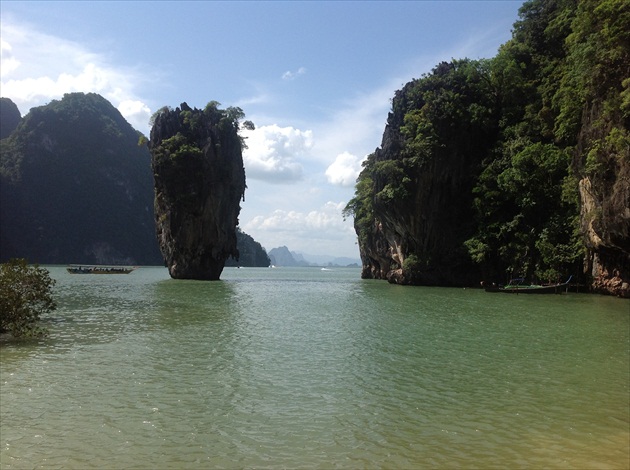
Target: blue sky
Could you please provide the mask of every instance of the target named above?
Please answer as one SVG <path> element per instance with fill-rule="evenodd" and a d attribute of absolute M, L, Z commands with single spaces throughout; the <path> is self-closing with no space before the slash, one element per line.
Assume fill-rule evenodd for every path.
<path fill-rule="evenodd" d="M 410 80 L 429 72 L 440 61 L 468 57 L 473 59 L 494 57 L 499 46 L 508 40 L 522 1 L 427 1 L 243 1 L 69 2 L 1 1 L 0 9 L 2 60 L 0 68 L 0 95 L 13 99 L 24 116 L 30 109 L 74 91 L 97 92 L 109 100 L 137 130 L 149 135 L 149 116 L 163 105 L 175 107 L 184 102 L 200 109 L 213 99 L 225 106 L 240 106 L 257 130 L 245 133 L 249 148 L 243 153 L 248 187 L 240 216 L 240 227 L 268 249 L 284 245 L 293 251 L 359 258 L 352 220 L 343 221 L 341 210 L 354 193 L 354 184 L 362 160 L 379 146 L 394 92 Z"/>

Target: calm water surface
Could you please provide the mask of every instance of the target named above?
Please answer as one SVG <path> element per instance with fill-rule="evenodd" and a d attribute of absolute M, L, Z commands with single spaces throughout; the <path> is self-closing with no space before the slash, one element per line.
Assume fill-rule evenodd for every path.
<path fill-rule="evenodd" d="M 142 268 L 127 276 L 68 275 L 62 267 L 51 267 L 59 308 L 44 321 L 51 334 L 42 341 L 0 344 L 0 468 L 28 468 L 622 468 L 629 468 L 630 303 L 626 300 L 589 295 L 513 296 L 461 289 L 403 287 L 359 279 L 359 269 L 226 269 L 220 282 L 172 281 L 164 268 Z"/>

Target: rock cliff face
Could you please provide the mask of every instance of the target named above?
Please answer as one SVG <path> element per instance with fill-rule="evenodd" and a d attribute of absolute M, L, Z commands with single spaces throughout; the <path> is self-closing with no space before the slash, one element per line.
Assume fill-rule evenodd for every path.
<path fill-rule="evenodd" d="M 263 247 L 249 235 L 237 228 L 237 247 L 239 255 L 239 259 L 229 258 L 226 262 L 225 266 L 252 267 L 269 267 L 270 263 L 270 259 Z"/>
<path fill-rule="evenodd" d="M 586 106 L 574 164 L 577 172 L 582 175 L 579 185 L 581 203 L 580 222 L 586 250 L 585 269 L 592 277 L 592 291 L 630 298 L 630 134 L 622 119 L 616 121 L 607 119 L 602 110 L 601 102 L 594 102 Z M 588 171 L 585 167 L 589 159 L 597 161 L 595 170 Z M 626 134 L 616 145 L 612 130 Z"/>
<path fill-rule="evenodd" d="M 151 151 L 155 188 L 155 212 L 158 241 L 171 277 L 181 279 L 218 280 L 228 257 L 238 258 L 236 230 L 241 201 L 246 186 L 242 155 L 242 145 L 238 132 L 238 119 L 243 116 L 239 108 L 218 109 L 211 102 L 204 110 L 192 109 L 184 102 L 179 108 L 172 110 L 163 108 L 157 115 L 151 131 L 149 147 Z"/>
<path fill-rule="evenodd" d="M 487 104 L 473 85 L 453 82 L 474 64 L 463 62 L 450 64 L 442 63 L 434 70 L 433 81 L 411 82 L 395 94 L 381 144 L 369 158 L 364 171 L 371 175 L 367 178 L 371 184 L 371 220 L 368 227 L 355 226 L 359 235 L 359 245 L 363 268 L 362 278 L 388 279 L 392 283 L 452 286 L 476 284 L 479 278 L 479 271 L 471 261 L 464 247 L 464 242 L 473 232 L 472 190 L 479 172 L 480 163 L 493 141 L 493 127 L 465 119 L 472 102 L 480 109 Z M 425 97 L 440 93 L 452 100 L 451 109 L 464 117 L 456 119 L 441 113 L 441 122 L 435 122 L 430 137 L 425 136 L 426 116 L 415 112 L 429 108 Z M 444 83 L 442 88 L 434 87 L 433 83 Z M 417 148 L 410 141 L 420 143 Z"/>
<path fill-rule="evenodd" d="M 593 291 L 630 298 L 630 56 L 628 24 L 630 13 L 627 2 L 589 2 L 583 1 L 578 4 L 577 16 L 580 21 L 569 39 L 573 45 L 570 57 L 584 99 L 576 100 L 581 106 L 577 108 L 581 124 L 574 153 L 573 170 L 579 177 L 579 191 L 581 203 L 580 219 L 581 231 L 586 249 L 585 270 L 591 275 Z"/>
<path fill-rule="evenodd" d="M 411 82 L 395 94 L 381 146 L 367 159 L 345 213 L 353 215 L 363 264 L 362 277 L 383 279 L 402 284 L 443 285 L 474 285 L 481 281 L 503 283 L 516 276 L 538 283 L 561 281 L 572 275 L 575 282 L 588 285 L 592 291 L 630 298 L 630 65 L 627 28 L 628 10 L 623 2 L 594 0 L 556 1 L 530 0 L 519 10 L 521 20 L 514 24 L 513 36 L 492 60 L 473 61 L 461 60 L 439 64 L 431 73 Z"/>

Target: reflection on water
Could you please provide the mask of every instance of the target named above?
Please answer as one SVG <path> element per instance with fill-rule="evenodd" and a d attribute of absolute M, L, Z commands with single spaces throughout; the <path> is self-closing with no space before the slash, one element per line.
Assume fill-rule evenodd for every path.
<path fill-rule="evenodd" d="M 484 468 L 628 468 L 629 323 L 627 301 L 588 295 L 537 296 L 500 296 L 474 290 L 403 287 L 359 279 L 358 270 L 272 269 L 228 269 L 218 283 L 170 280 L 165 269 L 143 268 L 127 276 L 70 276 L 55 267 L 60 308 L 48 322 L 50 338 L 33 343 L 0 346 L 0 465 L 3 469 L 41 466 L 72 468 L 219 468 L 223 467 L 360 468 L 474 467 Z"/>

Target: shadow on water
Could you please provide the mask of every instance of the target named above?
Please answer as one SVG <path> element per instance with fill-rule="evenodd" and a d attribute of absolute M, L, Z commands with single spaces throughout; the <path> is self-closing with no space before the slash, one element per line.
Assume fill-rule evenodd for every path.
<path fill-rule="evenodd" d="M 169 330 L 185 326 L 198 325 L 219 321 L 227 315 L 237 314 L 240 307 L 233 284 L 223 281 L 202 281 L 170 279 L 158 282 L 154 287 L 153 298 L 155 320 L 159 323 L 159 327 Z"/>

